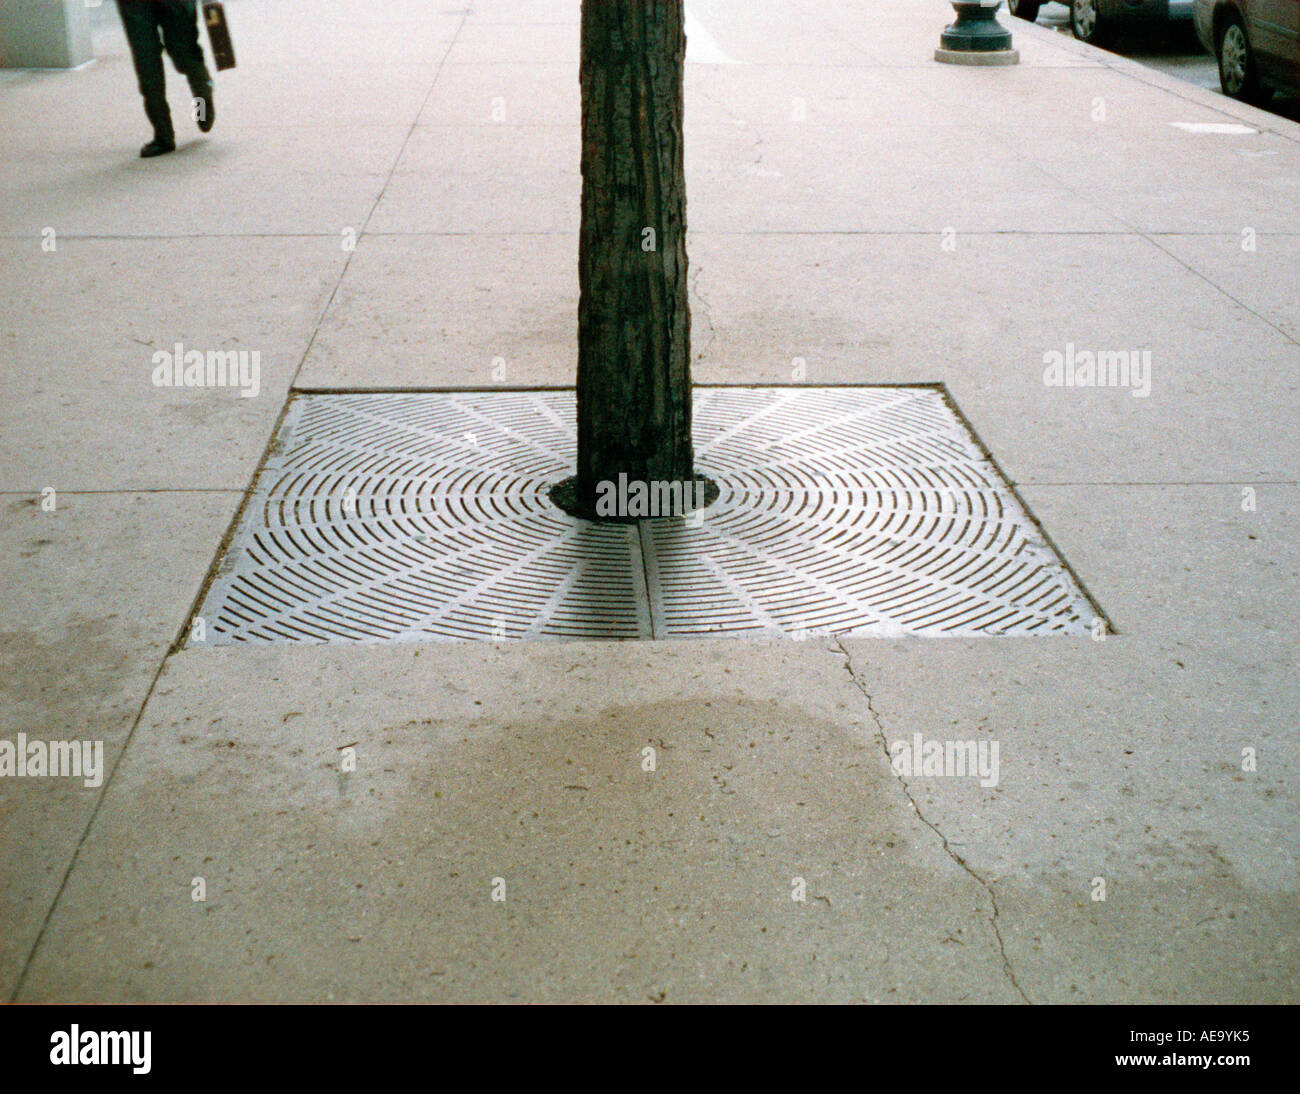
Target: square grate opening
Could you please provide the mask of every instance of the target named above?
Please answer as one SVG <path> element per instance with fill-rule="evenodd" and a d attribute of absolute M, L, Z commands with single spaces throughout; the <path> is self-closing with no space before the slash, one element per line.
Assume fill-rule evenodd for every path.
<path fill-rule="evenodd" d="M 296 394 L 198 611 L 186 645 L 538 639 L 635 639 L 716 637 L 1084 635 L 1099 614 L 938 387 L 697 387 L 693 396 L 696 467 L 720 486 L 718 501 L 694 517 L 601 525 L 565 515 L 548 498 L 549 487 L 572 473 L 577 458 L 574 391 Z"/>

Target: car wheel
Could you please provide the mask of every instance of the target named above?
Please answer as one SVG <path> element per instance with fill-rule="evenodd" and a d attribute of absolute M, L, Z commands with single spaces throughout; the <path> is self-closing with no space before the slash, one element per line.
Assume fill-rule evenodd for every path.
<path fill-rule="evenodd" d="M 1089 44 L 1101 47 L 1111 40 L 1111 25 L 1109 19 L 1101 15 L 1099 0 L 1070 0 L 1070 22 L 1072 31 L 1075 37 Z"/>
<path fill-rule="evenodd" d="M 1043 0 L 1007 0 L 1010 13 L 1014 16 L 1032 22 L 1036 20 Z"/>
<path fill-rule="evenodd" d="M 1271 92 L 1261 86 L 1255 60 L 1244 25 L 1239 15 L 1231 11 L 1222 23 L 1216 41 L 1218 66 L 1222 90 L 1226 95 L 1248 103 L 1261 104 L 1271 98 Z"/>

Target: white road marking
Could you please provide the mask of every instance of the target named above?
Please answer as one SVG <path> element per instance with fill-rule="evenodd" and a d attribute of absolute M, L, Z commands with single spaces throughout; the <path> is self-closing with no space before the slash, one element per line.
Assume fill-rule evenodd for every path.
<path fill-rule="evenodd" d="M 1172 122 L 1171 125 L 1189 133 L 1231 135 L 1243 135 L 1259 133 L 1258 129 L 1245 125 L 1234 123 L 1186 122 Z"/>
<path fill-rule="evenodd" d="M 687 39 L 686 61 L 696 63 L 731 65 L 738 63 L 726 54 L 700 22 L 688 9 L 685 13 L 685 28 Z"/>

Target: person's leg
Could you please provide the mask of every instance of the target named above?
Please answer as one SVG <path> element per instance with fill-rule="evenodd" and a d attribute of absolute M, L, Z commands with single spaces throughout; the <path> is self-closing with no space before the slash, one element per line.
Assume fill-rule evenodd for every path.
<path fill-rule="evenodd" d="M 162 58 L 163 48 L 156 16 L 158 5 L 145 0 L 117 0 L 122 22 L 131 51 L 146 114 L 154 129 L 155 139 L 153 143 L 162 148 L 174 144 L 174 134 L 165 89 L 165 77 Z"/>
<path fill-rule="evenodd" d="M 177 70 L 187 78 L 193 98 L 199 101 L 195 119 L 203 131 L 210 129 L 213 118 L 213 82 L 205 63 L 202 47 L 200 43 L 195 0 L 167 0 L 159 5 L 164 45 Z"/>

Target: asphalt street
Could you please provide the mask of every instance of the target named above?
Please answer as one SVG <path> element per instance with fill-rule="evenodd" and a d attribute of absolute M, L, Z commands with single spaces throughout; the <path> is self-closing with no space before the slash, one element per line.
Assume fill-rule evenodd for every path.
<path fill-rule="evenodd" d="M 1114 44 L 1114 51 L 1158 70 L 1221 95 L 1216 61 L 1201 45 L 1189 20 L 1169 24 L 1140 26 L 1124 29 Z M 1066 36 L 1071 36 L 1068 5 L 1061 3 L 1048 3 L 1041 10 L 1037 20 L 1038 25 L 1049 27 Z M 1278 97 L 1267 106 L 1270 111 L 1293 120 L 1300 120 L 1300 97 Z M 1004 9 L 999 15 L 1014 30 L 1018 21 L 1009 17 Z"/>

